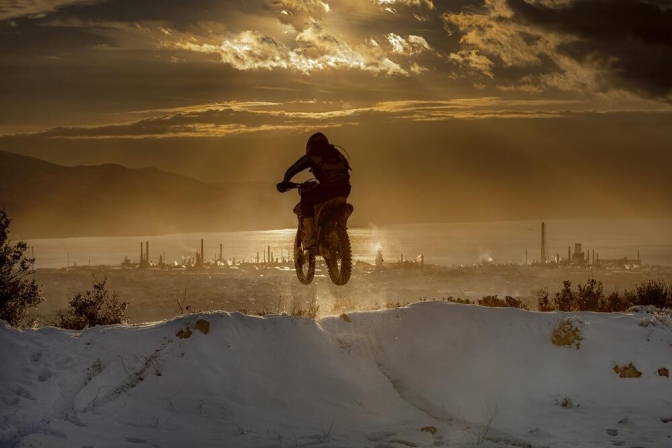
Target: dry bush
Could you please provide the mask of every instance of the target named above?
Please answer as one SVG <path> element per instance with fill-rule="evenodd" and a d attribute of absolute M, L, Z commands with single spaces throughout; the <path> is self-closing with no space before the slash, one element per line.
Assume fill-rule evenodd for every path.
<path fill-rule="evenodd" d="M 451 297 L 453 296 L 449 296 L 449 297 L 445 299 L 445 301 L 455 303 L 462 304 L 466 304 L 470 305 L 474 304 L 474 302 L 468 299 L 456 298 Z"/>
<path fill-rule="evenodd" d="M 614 365 L 613 370 L 618 374 L 620 378 L 637 378 L 641 377 L 642 373 L 631 363 L 627 364 L 629 365 L 623 366 Z"/>
<path fill-rule="evenodd" d="M 319 309 L 320 308 L 315 299 L 312 299 L 309 303 L 307 308 L 302 308 L 297 304 L 295 303 L 290 315 L 296 317 L 305 317 L 311 319 L 316 319 L 318 315 Z"/>
<path fill-rule="evenodd" d="M 545 312 L 554 311 L 555 309 L 553 305 L 550 301 L 549 295 L 548 288 L 544 288 L 537 291 L 536 294 L 538 307 L 538 311 Z"/>
<path fill-rule="evenodd" d="M 563 281 L 563 287 L 560 291 L 555 294 L 554 300 L 556 309 L 562 311 L 572 311 L 575 307 L 576 299 L 574 294 L 571 288 L 571 281 L 565 280 L 567 281 Z"/>
<path fill-rule="evenodd" d="M 578 291 L 576 295 L 576 308 L 583 311 L 598 311 L 601 303 L 604 299 L 603 292 L 604 287 L 602 282 L 593 278 L 587 280 L 585 284 L 578 284 Z"/>
<path fill-rule="evenodd" d="M 631 292 L 625 291 L 622 295 L 617 292 L 613 292 L 601 300 L 599 311 L 604 312 L 624 312 L 628 310 L 634 304 L 634 300 L 635 296 Z"/>
<path fill-rule="evenodd" d="M 486 296 L 478 300 L 478 305 L 489 307 L 510 307 L 522 309 L 527 310 L 529 309 L 527 305 L 521 301 L 510 296 L 506 296 L 505 299 L 499 299 L 496 294 L 495 296 Z"/>
<path fill-rule="evenodd" d="M 585 325 L 583 321 L 576 317 L 564 318 L 553 328 L 551 341 L 555 346 L 565 346 L 574 347 L 579 350 L 581 342 L 583 340 L 582 329 Z"/>
<path fill-rule="evenodd" d="M 127 322 L 127 318 L 125 314 L 127 307 L 127 303 L 118 301 L 118 295 L 115 291 L 110 294 L 107 288 L 107 279 L 105 276 L 102 281 L 93 280 L 93 290 L 87 290 L 83 293 L 77 293 L 69 301 L 70 308 L 66 311 L 58 311 L 58 319 L 54 324 L 55 326 L 66 329 L 79 330 L 83 329 L 87 326 L 92 327 L 100 325 L 106 325 L 119 324 Z"/>
<path fill-rule="evenodd" d="M 652 280 L 638 285 L 634 293 L 636 297 L 636 305 L 640 305 L 644 306 L 651 305 L 661 309 L 664 308 L 672 308 L 672 285 L 668 285 L 663 281 L 654 281 Z"/>

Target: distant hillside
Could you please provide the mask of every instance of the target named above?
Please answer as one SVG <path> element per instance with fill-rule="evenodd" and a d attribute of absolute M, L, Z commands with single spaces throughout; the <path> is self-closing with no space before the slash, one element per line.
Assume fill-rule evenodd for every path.
<path fill-rule="evenodd" d="M 153 168 L 133 169 L 111 164 L 92 166 L 67 167 L 12 153 L 0 151 L 0 207 L 4 207 L 12 218 L 11 239 L 30 238 L 87 236 L 148 235 L 187 232 L 266 229 L 294 225 L 290 209 L 296 201 L 295 196 L 277 194 L 273 184 L 251 183 L 236 183 L 208 184 L 186 176 L 166 172 Z"/>

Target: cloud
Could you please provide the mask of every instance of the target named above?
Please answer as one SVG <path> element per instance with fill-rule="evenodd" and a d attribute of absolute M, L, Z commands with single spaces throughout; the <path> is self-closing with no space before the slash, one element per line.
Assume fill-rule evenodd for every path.
<path fill-rule="evenodd" d="M 296 35 L 289 46 L 257 31 L 248 30 L 232 36 L 219 45 L 189 41 L 182 41 L 167 44 L 180 49 L 203 53 L 218 54 L 222 62 L 238 70 L 267 70 L 280 69 L 291 70 L 307 74 L 316 71 L 344 68 L 391 75 L 402 75 L 409 76 L 409 72 L 418 73 L 418 64 L 405 61 L 407 68 L 403 68 L 401 64 L 393 61 L 390 56 L 394 54 L 410 58 L 432 49 L 423 37 L 410 35 L 406 38 L 391 33 L 385 36 L 389 45 L 386 49 L 374 39 L 354 45 L 350 45 L 340 37 L 331 33 L 318 23 L 314 22 Z"/>
<path fill-rule="evenodd" d="M 466 65 L 474 70 L 483 74 L 490 78 L 494 77 L 492 72 L 493 62 L 485 56 L 481 54 L 476 50 L 461 50 L 457 52 L 449 54 L 449 59 L 455 61 L 459 64 Z"/>
<path fill-rule="evenodd" d="M 151 139 L 197 137 L 222 137 L 260 132 L 308 132 L 312 129 L 363 125 L 376 118 L 384 119 L 386 123 L 428 122 L 450 120 L 505 119 L 531 119 L 561 117 L 582 113 L 611 113 L 639 111 L 650 104 L 636 104 L 630 107 L 618 109 L 608 102 L 597 106 L 594 102 L 571 100 L 515 100 L 499 97 L 484 97 L 435 101 L 417 100 L 388 101 L 356 106 L 346 104 L 310 101 L 288 102 L 230 102 L 200 105 L 178 108 L 139 111 L 134 114 L 147 117 L 111 125 L 84 127 L 60 127 L 29 134 L 16 134 L 15 136 L 30 136 L 42 138 L 75 139 Z M 670 109 L 650 108 L 650 112 L 671 113 Z"/>
<path fill-rule="evenodd" d="M 418 7 L 425 8 L 431 10 L 436 9 L 432 0 L 373 0 L 379 5 L 385 6 L 392 5 L 400 5 L 414 7 Z"/>
<path fill-rule="evenodd" d="M 475 11 L 448 12 L 443 14 L 444 26 L 449 34 L 460 36 L 461 50 L 451 53 L 450 59 L 462 66 L 478 71 L 490 77 L 502 78 L 522 90 L 539 92 L 552 89 L 582 92 L 606 92 L 626 90 L 647 96 L 670 100 L 672 93 L 672 66 L 660 62 L 672 59 L 672 4 L 667 0 L 649 1 L 613 0 L 485 0 L 482 9 Z M 517 80 L 505 79 L 513 73 L 519 75 Z M 486 57 L 491 63 L 484 62 Z"/>
<path fill-rule="evenodd" d="M 392 52 L 409 56 L 420 54 L 426 51 L 430 51 L 432 49 L 423 37 L 414 35 L 409 35 L 407 39 L 393 33 L 388 33 L 386 37 L 392 48 Z"/>
<path fill-rule="evenodd" d="M 102 0 L 5 0 L 0 6 L 0 21 L 20 18 L 25 17 L 43 18 L 48 14 L 68 6 L 87 4 L 93 4 Z"/>

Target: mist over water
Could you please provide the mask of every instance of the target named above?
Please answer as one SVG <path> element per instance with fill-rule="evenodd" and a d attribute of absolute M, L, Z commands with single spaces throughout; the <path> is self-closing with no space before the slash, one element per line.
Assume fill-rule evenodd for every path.
<path fill-rule="evenodd" d="M 540 221 L 507 221 L 499 222 L 424 224 L 360 228 L 349 228 L 355 260 L 373 263 L 378 245 L 382 248 L 385 261 L 397 261 L 403 253 L 404 259 L 413 259 L 422 253 L 426 263 L 449 266 L 476 264 L 488 260 L 498 264 L 525 264 L 540 259 Z M 186 233 L 157 236 L 38 239 L 27 241 L 36 259 L 35 268 L 61 268 L 67 265 L 118 265 L 127 257 L 132 261 L 139 261 L 140 242 L 150 241 L 150 260 L 156 262 L 161 254 L 170 263 L 194 257 L 200 246 L 200 239 L 204 239 L 206 261 L 218 257 L 221 243 L 224 260 L 253 261 L 258 253 L 261 261 L 269 245 L 274 259 L 287 258 L 291 253 L 295 229 L 283 230 L 209 233 Z M 567 248 L 581 242 L 584 251 L 594 251 L 601 258 L 623 258 L 636 259 L 639 253 L 644 265 L 672 266 L 672 220 L 548 220 L 547 225 L 547 243 L 550 257 L 558 254 L 564 259 L 567 255 Z"/>

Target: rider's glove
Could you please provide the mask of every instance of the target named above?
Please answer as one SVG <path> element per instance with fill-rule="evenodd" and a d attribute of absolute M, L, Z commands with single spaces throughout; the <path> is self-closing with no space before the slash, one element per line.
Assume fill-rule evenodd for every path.
<path fill-rule="evenodd" d="M 282 193 L 290 190 L 291 188 L 290 182 L 284 181 L 282 181 L 276 185 L 277 190 Z"/>

